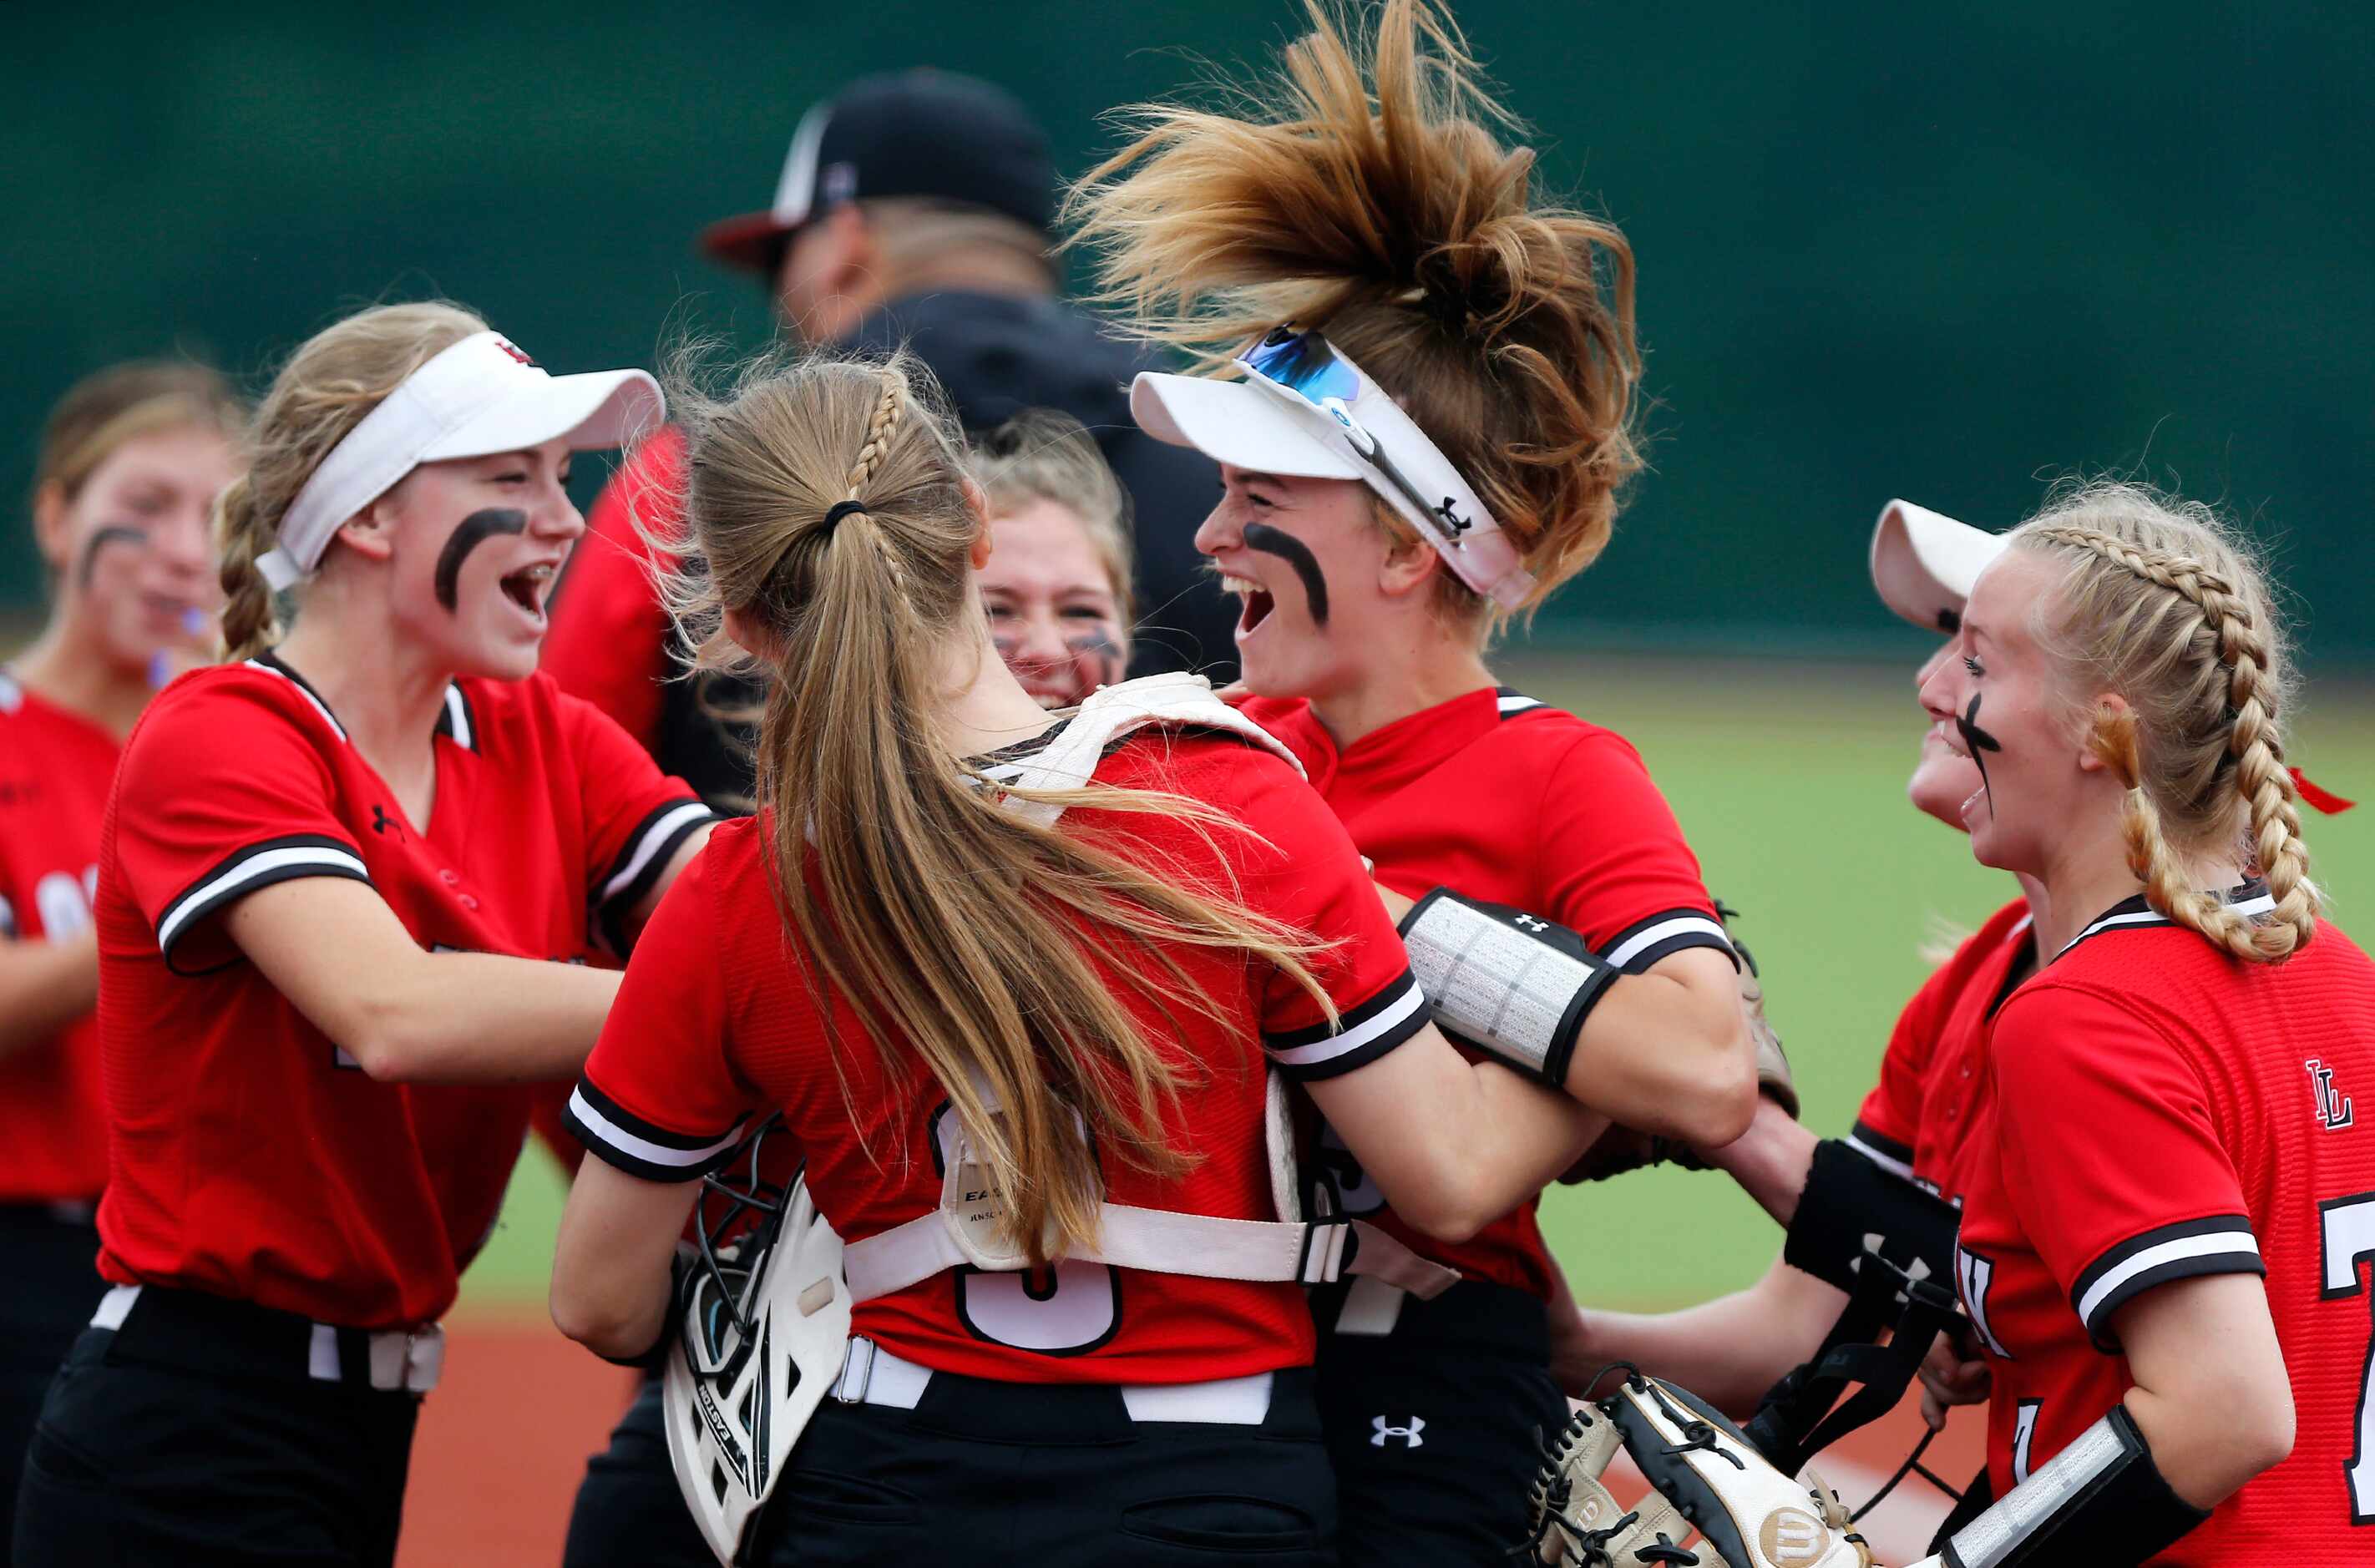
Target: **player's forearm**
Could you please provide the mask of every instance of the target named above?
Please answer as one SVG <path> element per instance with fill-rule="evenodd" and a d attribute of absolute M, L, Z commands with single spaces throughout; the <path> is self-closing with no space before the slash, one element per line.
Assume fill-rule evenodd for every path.
<path fill-rule="evenodd" d="M 1573 1335 L 1575 1348 L 1564 1358 L 1571 1364 L 1630 1362 L 1649 1373 L 1687 1387 L 1734 1416 L 1745 1418 L 1778 1380 L 1814 1353 L 1845 1302 L 1843 1294 L 1776 1259 L 1768 1272 L 1746 1290 L 1674 1312 L 1643 1315 L 1584 1309 Z"/>
<path fill-rule="evenodd" d="M 1401 1220 L 1438 1240 L 1463 1240 L 1536 1195 L 1606 1129 L 1605 1118 L 1496 1064 L 1470 1062 L 1430 1024 L 1387 1055 L 1353 1071 L 1306 1085 L 1314 1102 Z"/>
<path fill-rule="evenodd" d="M 617 971 L 483 954 L 425 954 L 378 983 L 358 1009 L 353 1039 L 339 1041 L 371 1076 L 381 1080 L 439 1083 L 499 1083 L 564 1079 L 578 1073 L 597 1039 L 621 979 Z"/>
<path fill-rule="evenodd" d="M 1623 976 L 1613 984 L 1584 1023 L 1566 1080 L 1567 1092 L 1624 1126 L 1674 1137 L 1701 1149 L 1731 1143 L 1748 1129 L 1759 1101 L 1754 1047 L 1732 985 L 1716 987 L 1656 971 Z"/>
<path fill-rule="evenodd" d="M 60 943 L 36 939 L 0 942 L 0 1059 L 51 1039 L 97 1005 L 98 964 L 95 935 L 87 932 Z"/>
<path fill-rule="evenodd" d="M 1762 1099 L 1747 1132 L 1729 1144 L 1703 1151 L 1709 1162 L 1730 1174 L 1778 1222 L 1786 1227 L 1791 1223 L 1811 1173 L 1817 1137 L 1772 1101 Z"/>

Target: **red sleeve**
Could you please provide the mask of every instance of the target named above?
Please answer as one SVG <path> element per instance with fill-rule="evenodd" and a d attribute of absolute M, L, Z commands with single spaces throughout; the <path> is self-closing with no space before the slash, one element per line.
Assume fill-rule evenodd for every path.
<path fill-rule="evenodd" d="M 1318 795 L 1280 760 L 1246 749 L 1241 792 L 1226 806 L 1256 835 L 1240 875 L 1247 906 L 1331 945 L 1306 962 L 1338 1010 L 1333 1024 L 1311 992 L 1284 971 L 1272 972 L 1263 986 L 1261 1028 L 1265 1048 L 1283 1074 L 1304 1081 L 1337 1076 L 1378 1059 L 1416 1034 L 1430 1020 L 1400 940 L 1346 831 Z"/>
<path fill-rule="evenodd" d="M 1707 947 L 1734 957 L 1692 853 L 1668 805 L 1631 744 L 1611 732 L 1591 729 L 1572 742 L 1545 774 L 1530 854 L 1539 856 L 1546 896 L 1543 913 L 1580 935 L 1589 947 L 1622 970 L 1637 973 L 1686 948 Z"/>
<path fill-rule="evenodd" d="M 220 966 L 238 957 L 213 918 L 242 896 L 278 882 L 318 875 L 371 881 L 352 832 L 336 810 L 336 781 L 322 747 L 345 744 L 300 688 L 269 672 L 211 674 L 160 698 L 136 731 L 118 772 L 115 801 L 114 862 L 124 888 L 153 925 L 168 966 L 185 974 Z"/>
<path fill-rule="evenodd" d="M 651 757 L 619 725 L 590 704 L 564 694 L 558 696 L 560 725 L 570 747 L 580 788 L 587 834 L 586 863 L 594 883 L 587 890 L 597 930 L 615 954 L 629 951 L 624 918 L 644 899 L 687 837 L 717 817 L 683 781 L 663 774 Z"/>
<path fill-rule="evenodd" d="M 657 749 L 663 706 L 663 682 L 668 676 L 667 625 L 646 572 L 652 554 L 635 526 L 639 515 L 647 527 L 673 525 L 680 489 L 683 442 L 679 431 L 665 430 L 621 466 L 597 498 L 554 605 L 552 621 L 542 650 L 541 666 L 564 691 L 590 702 L 609 715 L 648 752 Z"/>
<path fill-rule="evenodd" d="M 2176 1279 L 2215 1272 L 2265 1272 L 2237 1173 L 2217 1133 L 2205 1087 L 2192 1063 L 2163 1033 L 2109 993 L 2069 985 L 2032 984 L 2008 1002 L 1996 1021 L 1991 1045 L 2000 1111 L 1999 1138 L 2007 1194 L 2025 1231 L 2099 1348 L 2117 1352 L 2109 1322 L 2120 1307 L 2146 1290 Z"/>
<path fill-rule="evenodd" d="M 605 1026 L 562 1114 L 562 1123 L 596 1157 L 632 1175 L 666 1183 L 695 1179 L 720 1167 L 740 1142 L 760 1097 L 736 1076 L 728 1062 L 731 1007 L 711 882 L 711 855 L 704 855 L 689 867 L 664 896 L 636 947 Z"/>
<path fill-rule="evenodd" d="M 1920 1121 L 1924 1086 L 1936 1043 L 1963 980 L 1963 965 L 1956 959 L 1935 970 L 1900 1013 L 1882 1061 L 1880 1080 L 1863 1100 L 1849 1142 L 1895 1173 L 1908 1180 Z"/>

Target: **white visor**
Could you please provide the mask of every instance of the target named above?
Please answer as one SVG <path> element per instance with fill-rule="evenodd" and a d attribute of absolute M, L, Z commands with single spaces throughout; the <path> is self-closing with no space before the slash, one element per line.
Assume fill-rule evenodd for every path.
<path fill-rule="evenodd" d="M 277 547 L 256 563 L 274 591 L 285 590 L 313 572 L 337 530 L 422 463 L 495 454 L 565 440 L 573 451 L 620 446 L 661 422 L 666 406 L 656 382 L 642 370 L 619 370 L 553 377 L 497 333 L 487 331 L 468 336 L 429 360 L 384 399 L 323 459 L 278 524 Z"/>
<path fill-rule="evenodd" d="M 1927 630 L 1952 632 L 1957 629 L 1967 598 L 1981 572 L 2003 551 L 2007 538 L 1898 499 L 1890 501 L 1880 514 L 1871 547 L 1871 570 L 1874 585 L 1883 601 L 1902 618 Z"/>
<path fill-rule="evenodd" d="M 1131 412 L 1141 429 L 1167 443 L 1189 447 L 1231 466 L 1278 476 L 1359 480 L 1384 499 L 1418 531 L 1465 584 L 1507 609 L 1518 608 L 1533 592 L 1534 579 L 1524 569 L 1517 548 L 1448 459 L 1388 394 L 1336 350 L 1333 358 L 1355 371 L 1360 390 L 1346 412 L 1375 442 L 1387 460 L 1424 496 L 1441 497 L 1440 508 L 1424 508 L 1365 458 L 1339 420 L 1297 394 L 1255 377 L 1235 382 L 1148 371 L 1136 375 L 1131 391 Z"/>

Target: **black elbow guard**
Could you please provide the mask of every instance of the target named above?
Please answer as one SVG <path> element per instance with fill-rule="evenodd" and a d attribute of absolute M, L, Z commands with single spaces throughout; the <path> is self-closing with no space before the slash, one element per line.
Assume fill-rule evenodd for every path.
<path fill-rule="evenodd" d="M 1473 901 L 1439 887 L 1419 902 L 1399 924 L 1412 971 L 1439 1026 L 1510 1067 L 1554 1088 L 1563 1088 L 1584 1020 L 1619 973 L 1569 929 L 1512 907 Z"/>
<path fill-rule="evenodd" d="M 1817 1143 L 1810 1173 L 1787 1234 L 1783 1256 L 1786 1263 L 1853 1294 L 1861 1260 L 1868 1251 L 1876 1251 L 1899 1270 L 1916 1277 L 1951 1280 L 1959 1214 L 1953 1205 L 1912 1181 L 1890 1172 L 1841 1140 L 1826 1139 Z"/>
<path fill-rule="evenodd" d="M 2177 1496 L 2158 1469 L 2145 1437 L 2121 1403 L 2007 1494 L 1950 1537 L 1939 1557 L 1950 1568 L 2017 1568 L 2026 1564 L 2068 1563 L 2125 1568 L 2153 1559 L 2211 1516 Z"/>

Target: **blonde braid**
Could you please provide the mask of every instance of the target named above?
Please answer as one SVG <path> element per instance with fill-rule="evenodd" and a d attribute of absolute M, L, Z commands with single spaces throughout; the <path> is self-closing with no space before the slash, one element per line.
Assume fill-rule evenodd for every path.
<path fill-rule="evenodd" d="M 2098 713 L 2091 745 L 2129 787 L 2123 819 L 2131 869 L 2146 884 L 2148 901 L 2173 919 L 2248 961 L 2280 962 L 2312 939 L 2319 902 L 2299 826 L 2296 785 L 2283 762 L 2282 737 L 2262 690 L 2269 655 L 2249 602 L 2235 585 L 2190 556 L 2143 548 L 2098 528 L 2065 524 L 2035 527 L 2032 536 L 2088 550 L 2192 605 L 2217 646 L 2219 662 L 2227 669 L 2227 750 L 2234 761 L 2234 787 L 2248 807 L 2253 863 L 2266 880 L 2276 905 L 2263 925 L 2189 884 L 2162 831 L 2158 810 L 2143 786 L 2143 758 L 2134 713 L 2123 709 Z"/>
<path fill-rule="evenodd" d="M 903 377 L 888 371 L 882 375 L 882 392 L 870 419 L 865 441 L 847 477 L 847 501 L 861 501 L 860 491 L 887 454 L 900 421 Z M 870 540 L 887 565 L 898 599 L 912 611 L 913 600 L 905 573 L 898 559 L 898 551 L 883 529 L 874 525 L 869 513 L 852 513 L 853 517 L 867 517 Z"/>

